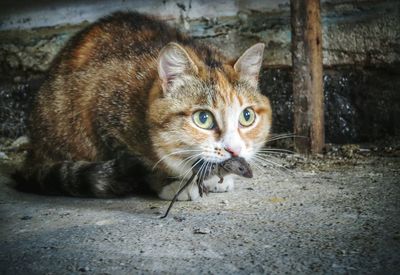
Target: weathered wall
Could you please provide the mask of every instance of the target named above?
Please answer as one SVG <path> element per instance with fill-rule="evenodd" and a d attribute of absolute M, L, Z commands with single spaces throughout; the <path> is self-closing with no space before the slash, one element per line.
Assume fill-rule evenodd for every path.
<path fill-rule="evenodd" d="M 288 0 L 270 1 L 253 0 L 249 1 L 164 1 L 160 0 L 144 1 L 80 1 L 78 5 L 67 1 L 50 1 L 44 0 L 34 1 L 18 1 L 16 6 L 15 1 L 3 0 L 0 10 L 0 72 L 2 76 L 45 71 L 53 57 L 64 44 L 76 31 L 97 18 L 116 10 L 133 9 L 158 15 L 166 20 L 199 39 L 209 41 L 224 50 L 228 56 L 237 57 L 245 48 L 261 40 L 266 43 L 265 65 L 291 65 L 290 40 L 290 13 Z M 378 64 L 400 62 L 400 1 L 394 0 L 379 1 L 369 0 L 358 1 L 324 0 L 322 5 L 324 65 L 361 64 Z"/>
<path fill-rule="evenodd" d="M 371 67 L 347 65 L 328 68 L 324 69 L 325 119 L 325 129 L 327 141 L 336 143 L 365 142 L 381 139 L 390 136 L 400 136 L 400 66 Z M 273 130 L 278 133 L 291 131 L 293 123 L 292 75 L 290 68 L 267 68 L 262 71 L 261 85 L 265 94 L 270 98 L 273 109 Z"/>
<path fill-rule="evenodd" d="M 0 134 L 19 135 L 25 131 L 24 122 L 27 99 L 31 98 L 50 63 L 59 50 L 72 35 L 89 23 L 104 15 L 116 10 L 137 10 L 157 15 L 200 40 L 216 45 L 234 59 L 249 46 L 261 40 L 267 45 L 264 58 L 265 72 L 262 78 L 261 87 L 264 93 L 273 98 L 275 113 L 275 128 L 278 132 L 291 131 L 291 103 L 289 99 L 291 94 L 290 73 L 291 56 L 290 49 L 290 19 L 289 0 L 261 0 L 241 1 L 203 0 L 183 1 L 149 0 L 125 1 L 87 0 L 78 2 L 58 0 L 19 1 L 3 0 L 0 5 Z M 399 89 L 394 85 L 399 77 L 400 51 L 400 0 L 323 0 L 322 4 L 323 48 L 325 71 L 325 92 L 327 96 L 327 140 L 338 142 L 369 140 L 379 138 L 381 133 L 394 133 L 397 126 L 392 116 L 400 115 L 398 100 Z M 359 115 L 366 112 L 364 107 L 376 112 L 373 134 L 365 134 L 370 116 Z M 376 107 L 373 103 L 378 101 L 378 96 L 373 96 L 381 91 L 386 91 L 384 101 L 391 106 Z M 366 94 L 369 100 L 367 105 L 362 102 Z"/>

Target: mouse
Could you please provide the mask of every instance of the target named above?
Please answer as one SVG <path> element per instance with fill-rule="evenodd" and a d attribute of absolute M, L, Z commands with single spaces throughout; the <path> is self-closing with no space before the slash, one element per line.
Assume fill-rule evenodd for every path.
<path fill-rule="evenodd" d="M 200 196 L 202 197 L 204 193 L 208 193 L 207 189 L 204 185 L 204 180 L 205 180 L 213 176 L 219 176 L 219 183 L 222 183 L 225 176 L 229 174 L 235 174 L 247 178 L 252 178 L 253 176 L 252 170 L 248 162 L 244 158 L 240 157 L 233 157 L 219 163 L 213 163 L 209 165 L 204 169 L 204 160 L 197 161 L 196 164 L 192 168 L 192 175 L 180 190 L 176 193 L 169 206 L 164 216 L 160 217 L 165 219 L 180 193 L 193 181 L 196 176 L 197 176 L 196 182 L 198 186 Z"/>

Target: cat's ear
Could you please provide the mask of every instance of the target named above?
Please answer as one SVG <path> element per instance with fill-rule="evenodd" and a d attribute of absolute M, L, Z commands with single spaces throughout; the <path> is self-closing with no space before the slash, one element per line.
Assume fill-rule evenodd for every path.
<path fill-rule="evenodd" d="M 248 81 L 251 85 L 257 87 L 260 69 L 262 65 L 263 60 L 263 56 L 265 45 L 262 43 L 257 43 L 245 51 L 242 55 L 236 62 L 234 65 L 234 70 L 239 74 L 239 78 L 242 80 Z"/>
<path fill-rule="evenodd" d="M 171 42 L 164 47 L 161 51 L 158 58 L 158 70 L 159 76 L 162 81 L 162 87 L 165 92 L 170 84 L 175 80 L 181 76 L 185 74 L 195 74 L 199 71 L 197 67 L 190 57 L 186 50 L 178 44 Z"/>

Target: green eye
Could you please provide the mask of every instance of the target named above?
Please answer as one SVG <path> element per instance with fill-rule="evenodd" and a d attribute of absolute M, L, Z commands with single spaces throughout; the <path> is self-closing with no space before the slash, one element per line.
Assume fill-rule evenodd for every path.
<path fill-rule="evenodd" d="M 253 124 L 255 120 L 255 113 L 253 109 L 251 108 L 245 108 L 240 115 L 239 119 L 239 123 L 244 127 L 247 127 Z"/>
<path fill-rule="evenodd" d="M 201 110 L 195 112 L 192 117 L 195 124 L 199 127 L 203 129 L 210 129 L 214 128 L 214 119 L 212 114 L 211 113 L 211 112 L 203 110 Z"/>

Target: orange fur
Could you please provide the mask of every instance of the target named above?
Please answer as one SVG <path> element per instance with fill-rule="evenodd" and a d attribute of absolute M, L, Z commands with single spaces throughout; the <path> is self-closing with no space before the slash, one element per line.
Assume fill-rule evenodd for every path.
<path fill-rule="evenodd" d="M 218 143 L 226 133 L 227 120 L 237 121 L 241 111 L 250 106 L 256 111 L 257 123 L 248 129 L 237 129 L 244 144 L 261 143 L 266 139 L 271 123 L 271 110 L 268 99 L 254 87 L 242 82 L 232 63 L 214 48 L 196 42 L 154 18 L 133 13 L 117 13 L 90 26 L 74 37 L 60 54 L 51 68 L 49 77 L 40 90 L 30 117 L 30 130 L 33 146 L 27 161 L 27 170 L 35 171 L 46 165 L 50 165 L 62 161 L 73 161 L 100 162 L 114 159 L 122 150 L 140 159 L 144 167 L 151 170 L 162 158 L 177 151 L 198 148 L 208 143 Z M 161 50 L 170 42 L 175 42 L 185 51 L 195 66 L 196 70 L 188 72 L 184 79 L 184 85 L 171 86 L 166 92 L 156 70 Z M 208 110 L 218 119 L 215 128 L 208 130 L 201 129 L 193 123 L 192 114 L 200 108 Z M 157 168 L 156 175 L 161 182 L 180 173 L 165 160 Z M 206 153 L 215 153 L 221 157 L 223 149 L 211 146 Z M 177 154 L 170 158 L 183 162 L 187 156 Z M 234 117 L 228 117 L 227 109 L 232 105 L 235 111 Z"/>

